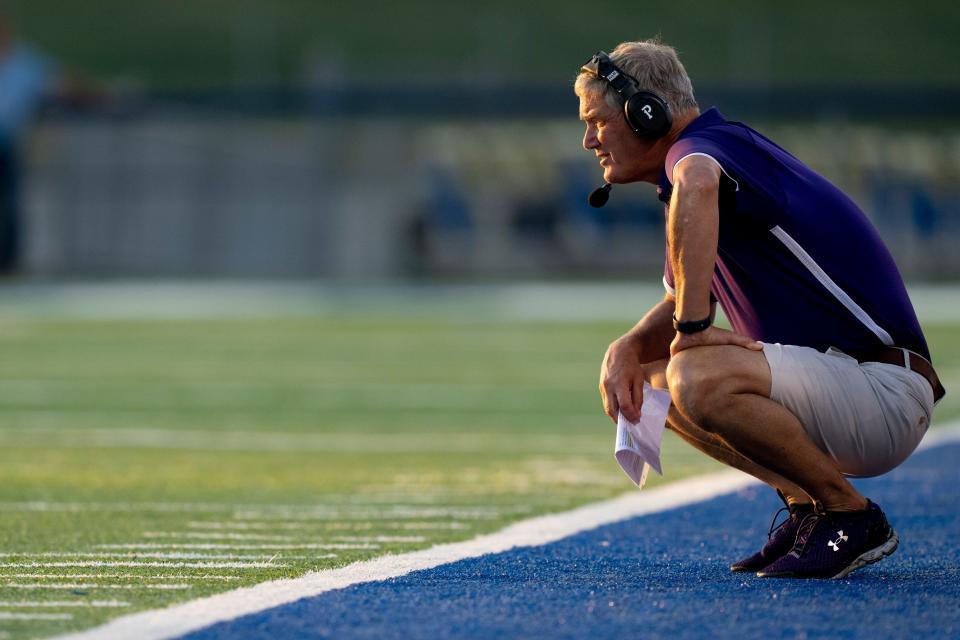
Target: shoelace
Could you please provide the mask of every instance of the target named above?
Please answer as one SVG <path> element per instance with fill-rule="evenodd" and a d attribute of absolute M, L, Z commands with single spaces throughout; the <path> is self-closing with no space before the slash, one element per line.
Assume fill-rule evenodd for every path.
<path fill-rule="evenodd" d="M 822 516 L 814 512 L 805 515 L 801 521 L 799 526 L 796 540 L 791 552 L 797 555 L 802 555 L 807 542 L 817 525 L 821 521 Z"/>
<path fill-rule="evenodd" d="M 788 507 L 783 507 L 778 510 L 775 514 L 771 522 L 770 527 L 768 531 L 768 539 L 772 538 L 773 534 L 785 525 L 790 521 L 790 511 Z M 776 524 L 777 519 L 783 511 L 788 513 L 788 518 L 778 524 Z"/>

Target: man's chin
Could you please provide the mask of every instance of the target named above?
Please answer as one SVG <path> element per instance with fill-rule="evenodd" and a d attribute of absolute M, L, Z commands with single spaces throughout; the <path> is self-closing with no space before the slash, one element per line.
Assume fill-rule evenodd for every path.
<path fill-rule="evenodd" d="M 618 184 L 622 183 L 622 180 L 616 171 L 613 171 L 607 168 L 604 172 L 603 178 L 606 183 L 613 184 Z"/>
<path fill-rule="evenodd" d="M 635 174 L 631 175 L 623 171 L 619 171 L 614 168 L 607 167 L 604 171 L 603 178 L 606 183 L 613 184 L 626 184 L 636 182 L 644 179 L 640 176 Z"/>
<path fill-rule="evenodd" d="M 615 164 L 611 164 L 604 167 L 603 178 L 605 182 L 612 184 L 622 184 L 630 181 L 629 176 L 626 175 L 624 171 L 624 167 Z"/>

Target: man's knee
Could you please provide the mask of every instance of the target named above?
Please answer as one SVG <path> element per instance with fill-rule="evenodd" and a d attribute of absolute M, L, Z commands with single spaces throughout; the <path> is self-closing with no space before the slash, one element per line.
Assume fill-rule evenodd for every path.
<path fill-rule="evenodd" d="M 666 370 L 667 381 L 673 403 L 685 416 L 699 424 L 717 400 L 718 387 L 722 387 L 721 372 L 711 365 L 706 353 L 707 348 L 696 348 L 683 351 L 671 358 Z"/>
<path fill-rule="evenodd" d="M 722 414 L 739 393 L 758 394 L 769 398 L 770 380 L 769 367 L 763 354 L 736 346 L 723 345 L 693 348 L 680 352 L 671 359 L 667 367 L 666 376 L 674 405 L 685 415 L 706 430 L 711 430 L 711 416 Z"/>
<path fill-rule="evenodd" d="M 726 406 L 739 393 L 758 392 L 763 383 L 758 381 L 755 359 L 764 357 L 739 347 L 725 346 L 691 348 L 672 357 L 667 367 L 667 379 L 673 402 L 682 413 L 706 430 L 710 430 L 710 417 L 724 411 Z"/>

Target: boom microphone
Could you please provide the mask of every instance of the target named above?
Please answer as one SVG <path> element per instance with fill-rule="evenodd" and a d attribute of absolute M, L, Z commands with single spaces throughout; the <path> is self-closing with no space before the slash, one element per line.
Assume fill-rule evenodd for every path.
<path fill-rule="evenodd" d="M 603 186 L 599 187 L 591 192 L 588 198 L 588 201 L 591 206 L 595 208 L 601 208 L 607 203 L 612 186 L 610 183 L 605 183 Z"/>

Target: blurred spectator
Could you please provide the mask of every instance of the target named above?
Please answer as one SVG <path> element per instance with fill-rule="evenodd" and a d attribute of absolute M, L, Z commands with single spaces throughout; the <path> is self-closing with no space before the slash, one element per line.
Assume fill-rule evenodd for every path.
<path fill-rule="evenodd" d="M 61 69 L 57 62 L 34 47 L 17 39 L 12 18 L 0 8 L 0 273 L 15 272 L 20 265 L 22 246 L 22 223 L 20 213 L 21 145 L 33 118 L 42 107 L 52 102 L 59 102 L 78 107 L 92 106 L 102 100 L 101 94 L 96 88 Z"/>

